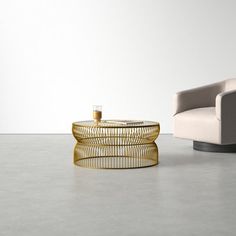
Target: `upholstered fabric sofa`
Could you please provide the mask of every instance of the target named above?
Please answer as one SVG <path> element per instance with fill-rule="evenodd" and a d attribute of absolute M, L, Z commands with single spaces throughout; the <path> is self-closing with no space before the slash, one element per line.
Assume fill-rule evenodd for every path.
<path fill-rule="evenodd" d="M 176 137 L 194 140 L 194 148 L 199 150 L 208 151 L 231 152 L 236 152 L 236 79 L 228 79 L 220 82 L 176 93 L 174 97 L 174 136 Z"/>

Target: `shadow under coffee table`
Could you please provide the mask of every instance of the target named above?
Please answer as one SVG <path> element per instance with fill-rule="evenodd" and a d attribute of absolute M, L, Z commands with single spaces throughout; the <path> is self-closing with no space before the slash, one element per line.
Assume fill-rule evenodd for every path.
<path fill-rule="evenodd" d="M 94 124 L 94 121 L 80 121 L 72 123 L 72 132 L 77 141 L 74 151 L 74 164 L 84 167 L 93 168 L 117 169 L 128 168 L 136 168 L 153 166 L 158 164 L 158 148 L 155 143 L 160 131 L 160 126 L 158 122 L 147 121 L 143 121 L 143 123 L 125 125 L 121 124 L 107 123 L 109 122 L 103 121 Z"/>

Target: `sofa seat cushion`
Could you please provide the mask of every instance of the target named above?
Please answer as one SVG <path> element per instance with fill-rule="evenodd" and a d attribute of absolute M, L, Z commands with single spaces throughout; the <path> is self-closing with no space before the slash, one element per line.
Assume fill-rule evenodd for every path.
<path fill-rule="evenodd" d="M 217 119 L 216 114 L 215 107 L 205 107 L 201 108 L 198 108 L 185 111 L 181 113 L 176 114 L 174 117 L 174 136 L 177 137 L 189 139 L 197 141 L 207 142 L 210 143 L 221 144 L 221 124 L 219 120 Z"/>

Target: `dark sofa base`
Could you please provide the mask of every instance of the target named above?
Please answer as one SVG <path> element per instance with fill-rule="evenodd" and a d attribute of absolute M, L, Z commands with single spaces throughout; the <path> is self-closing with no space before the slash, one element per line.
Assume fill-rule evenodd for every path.
<path fill-rule="evenodd" d="M 193 149 L 195 150 L 207 152 L 211 152 L 228 153 L 236 153 L 236 144 L 222 145 L 208 143 L 196 141 L 193 141 Z"/>

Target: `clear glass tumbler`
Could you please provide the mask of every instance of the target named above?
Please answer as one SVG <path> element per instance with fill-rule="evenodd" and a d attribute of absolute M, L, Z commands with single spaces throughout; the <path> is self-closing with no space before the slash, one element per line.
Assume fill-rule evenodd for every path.
<path fill-rule="evenodd" d="M 102 117 L 102 106 L 100 105 L 93 105 L 93 118 L 94 122 L 98 123 L 99 122 L 101 121 Z"/>

